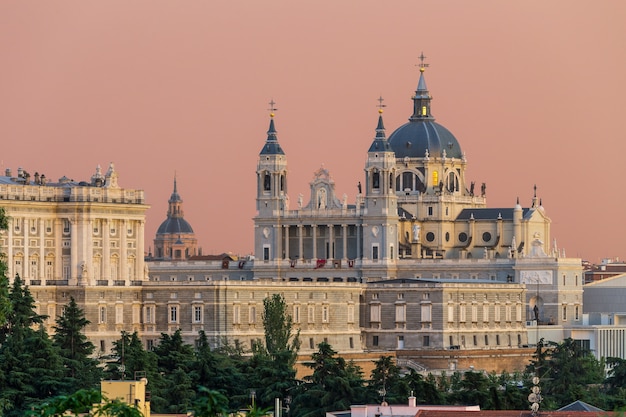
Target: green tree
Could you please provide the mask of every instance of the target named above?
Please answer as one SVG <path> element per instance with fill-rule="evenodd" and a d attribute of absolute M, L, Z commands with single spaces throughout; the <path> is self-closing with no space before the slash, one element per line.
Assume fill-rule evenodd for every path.
<path fill-rule="evenodd" d="M 305 384 L 299 387 L 298 392 L 293 401 L 292 414 L 297 417 L 323 417 L 327 411 L 349 409 L 351 404 L 361 402 L 365 394 L 364 382 L 360 374 L 360 369 L 353 364 L 347 364 L 343 358 L 337 357 L 336 353 L 328 343 L 323 342 L 318 345 L 318 351 L 312 354 L 312 362 L 304 364 L 313 370 L 312 374 L 304 378 Z"/>
<path fill-rule="evenodd" d="M 196 347 L 194 363 L 191 367 L 193 380 L 196 386 L 207 387 L 211 387 L 228 398 L 235 408 L 242 408 L 246 405 L 248 400 L 247 381 L 241 370 L 243 363 L 243 357 L 230 349 L 220 349 L 212 350 L 210 346 L 205 332 L 201 330 L 196 341 Z M 197 394 L 202 396 L 202 390 Z"/>
<path fill-rule="evenodd" d="M 201 385 L 198 390 L 199 394 L 193 405 L 192 412 L 195 417 L 219 417 L 227 414 L 228 408 L 228 398 L 218 391 L 209 389 Z"/>
<path fill-rule="evenodd" d="M 10 308 L 6 318 L 6 323 L 2 330 L 2 342 L 0 346 L 0 402 L 7 416 L 18 415 L 23 412 L 28 404 L 36 403 L 49 396 L 58 394 L 65 388 L 61 376 L 63 371 L 58 350 L 53 345 L 42 324 L 45 317 L 36 313 L 33 296 L 17 274 L 9 292 Z"/>
<path fill-rule="evenodd" d="M 436 380 L 433 374 L 429 373 L 426 379 L 420 374 L 413 369 L 410 369 L 408 374 L 404 378 L 405 383 L 416 398 L 416 403 L 421 404 L 427 404 L 431 405 L 436 404 L 443 404 L 443 397 L 437 389 Z"/>
<path fill-rule="evenodd" d="M 370 392 L 370 400 L 377 402 L 382 399 L 382 400 L 393 404 L 404 403 L 407 401 L 409 390 L 407 383 L 400 375 L 400 368 L 394 362 L 392 356 L 381 356 L 375 363 L 375 368 L 372 370 L 371 377 L 368 387 Z"/>
<path fill-rule="evenodd" d="M 253 356 L 250 363 L 255 375 L 253 380 L 257 387 L 258 398 L 261 406 L 272 406 L 275 398 L 286 398 L 296 383 L 295 379 L 296 371 L 294 367 L 300 345 L 299 332 L 293 332 L 292 318 L 287 312 L 287 305 L 283 297 L 279 294 L 275 294 L 264 299 L 264 309 L 262 317 L 264 327 L 265 345 L 258 343 L 253 344 Z"/>
<path fill-rule="evenodd" d="M 55 345 L 59 348 L 65 370 L 65 376 L 68 380 L 69 392 L 74 392 L 82 389 L 97 388 L 102 376 L 101 370 L 98 366 L 98 361 L 92 357 L 95 347 L 84 334 L 84 329 L 90 322 L 85 318 L 84 311 L 78 307 L 74 298 L 70 296 L 70 301 L 64 310 L 63 314 L 57 318 L 53 340 Z"/>
<path fill-rule="evenodd" d="M 600 400 L 598 387 L 604 380 L 604 365 L 594 357 L 590 351 L 581 347 L 579 343 L 569 338 L 560 343 L 549 342 L 545 345 L 541 342 L 541 348 L 536 352 L 534 360 L 527 369 L 529 374 L 540 376 L 541 393 L 543 398 L 542 409 L 551 410 L 559 408 L 577 400 L 598 404 Z"/>
<path fill-rule="evenodd" d="M 157 395 L 164 400 L 157 403 L 155 408 L 160 412 L 175 413 L 183 413 L 190 409 L 195 396 L 195 386 L 191 373 L 195 357 L 193 347 L 183 341 L 181 330 L 177 329 L 171 336 L 164 333 L 161 336 L 159 343 L 154 350 L 154 354 L 157 358 L 158 370 L 159 374 L 162 375 L 162 388 Z"/>

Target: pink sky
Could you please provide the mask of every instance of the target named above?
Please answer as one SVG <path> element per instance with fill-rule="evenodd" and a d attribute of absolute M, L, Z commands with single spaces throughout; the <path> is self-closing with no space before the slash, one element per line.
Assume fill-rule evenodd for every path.
<path fill-rule="evenodd" d="M 567 254 L 598 262 L 603 257 L 626 257 L 624 112 L 626 100 L 626 1 L 499 1 L 334 0 L 330 1 L 257 0 L 165 1 L 46 1 L 7 0 L 0 2 L 0 107 L 1 169 L 22 167 L 55 180 L 64 175 L 79 181 L 90 178 L 97 164 L 115 163 L 122 187 L 145 189 L 148 204 L 146 247 L 151 246 L 157 226 L 164 220 L 175 171 L 187 218 L 194 228 L 204 253 L 232 252 L 242 254 L 252 252 L 257 156 L 264 142 L 269 120 L 267 103 L 273 98 L 277 102 L 276 128 L 289 165 L 289 195 L 307 195 L 314 171 L 324 164 L 334 178 L 338 195 L 346 193 L 353 204 L 377 120 L 376 99 L 382 94 L 387 105 L 384 115 L 388 135 L 407 120 L 412 110 L 411 96 L 418 82 L 417 58 L 423 50 L 430 67 L 426 74 L 434 117 L 455 134 L 468 158 L 467 181 L 486 182 L 489 207 L 512 207 L 518 195 L 525 208 L 531 203 L 534 183 L 552 224 L 552 235 Z"/>

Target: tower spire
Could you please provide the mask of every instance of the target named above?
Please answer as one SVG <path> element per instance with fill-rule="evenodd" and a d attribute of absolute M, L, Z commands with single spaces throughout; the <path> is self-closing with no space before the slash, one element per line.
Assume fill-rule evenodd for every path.
<path fill-rule="evenodd" d="M 269 102 L 270 106 L 269 110 L 270 112 L 270 120 L 269 127 L 267 133 L 267 137 L 266 142 L 263 148 L 260 153 L 262 155 L 284 155 L 284 153 L 278 142 L 277 133 L 274 120 L 275 113 L 278 109 L 275 107 L 275 103 L 273 99 Z"/>
<path fill-rule="evenodd" d="M 414 110 L 413 114 L 409 119 L 409 121 L 415 121 L 427 119 L 433 119 L 430 108 L 430 102 L 432 98 L 429 93 L 425 80 L 424 73 L 429 64 L 425 63 L 426 58 L 422 52 L 418 58 L 421 62 L 416 66 L 419 66 L 420 76 L 417 88 L 413 97 L 414 105 Z"/>

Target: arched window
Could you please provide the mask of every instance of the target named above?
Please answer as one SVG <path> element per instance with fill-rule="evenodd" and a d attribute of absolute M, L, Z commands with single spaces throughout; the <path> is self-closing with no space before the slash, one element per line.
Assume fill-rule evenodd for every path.
<path fill-rule="evenodd" d="M 411 191 L 415 190 L 414 189 L 414 184 L 413 180 L 415 175 L 411 172 L 404 172 L 402 175 L 402 191 L 406 191 L 407 189 Z"/>
<path fill-rule="evenodd" d="M 269 173 L 267 171 L 264 175 L 264 190 L 266 191 L 270 191 L 271 189 L 271 177 Z"/>
<path fill-rule="evenodd" d="M 378 171 L 374 171 L 372 175 L 372 187 L 375 189 L 379 189 L 380 187 L 380 174 Z"/>
<path fill-rule="evenodd" d="M 454 192 L 459 190 L 459 185 L 458 178 L 454 172 L 449 172 L 448 176 L 447 181 L 446 187 L 449 192 Z"/>
<path fill-rule="evenodd" d="M 437 187 L 439 184 L 438 171 L 433 171 L 432 176 L 433 181 L 432 183 L 433 187 Z"/>
<path fill-rule="evenodd" d="M 280 179 L 280 191 L 284 191 L 285 189 L 285 175 L 283 174 L 281 174 Z"/>

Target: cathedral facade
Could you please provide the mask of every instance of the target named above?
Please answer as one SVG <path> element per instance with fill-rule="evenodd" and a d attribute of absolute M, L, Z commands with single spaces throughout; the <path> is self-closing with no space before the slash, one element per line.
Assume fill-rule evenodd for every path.
<path fill-rule="evenodd" d="M 510 349 L 528 345 L 528 327 L 539 324 L 569 325 L 582 323 L 582 268 L 580 259 L 567 258 L 551 243 L 550 220 L 535 192 L 528 206 L 488 208 L 485 184 L 477 185 L 465 177 L 468 160 L 455 136 L 432 117 L 431 99 L 422 66 L 408 122 L 387 135 L 381 111 L 371 139 L 364 141 L 364 175 L 354 199 L 336 195 L 334 179 L 325 167 L 315 171 L 308 195 L 289 196 L 288 154 L 280 144 L 273 113 L 257 161 L 256 215 L 254 219 L 254 255 L 243 259 L 225 257 L 215 260 L 197 255 L 197 241 L 191 225 L 184 219 L 183 203 L 175 180 L 166 218 L 154 237 L 155 252 L 146 263 L 143 229 L 147 207 L 141 191 L 120 189 L 113 165 L 104 176 L 98 169 L 90 181 L 77 183 L 63 178 L 52 185 L 36 173 L 34 180 L 22 172 L 0 176 L 0 204 L 9 215 L 9 230 L 0 233 L 0 249 L 9 263 L 10 276 L 20 275 L 31 288 L 41 314 L 49 314 L 49 330 L 71 296 L 75 298 L 91 323 L 85 332 L 104 356 L 122 331 L 137 332 L 150 349 L 162 334 L 179 330 L 190 344 L 202 329 L 214 345 L 236 343 L 247 349 L 255 339 L 263 339 L 263 300 L 275 292 L 283 295 L 302 341 L 301 353 L 309 354 L 324 340 L 340 352 L 479 349 Z"/>

